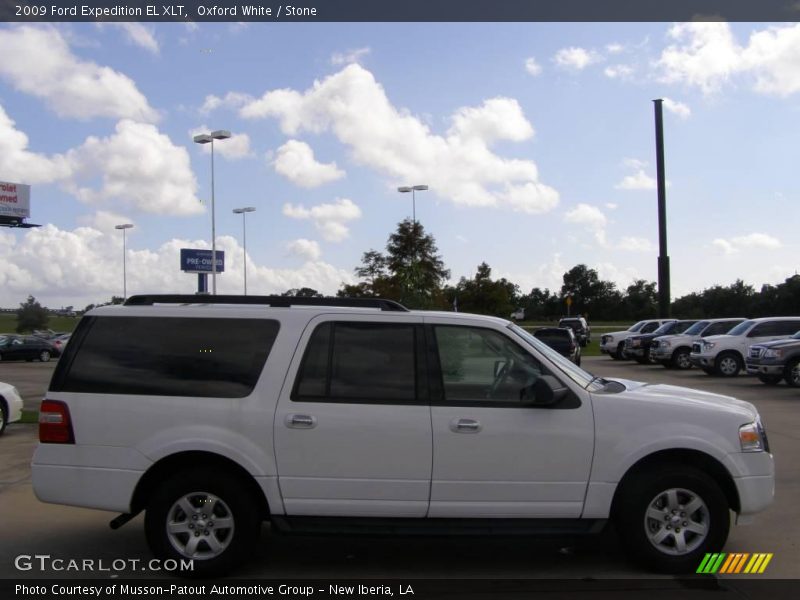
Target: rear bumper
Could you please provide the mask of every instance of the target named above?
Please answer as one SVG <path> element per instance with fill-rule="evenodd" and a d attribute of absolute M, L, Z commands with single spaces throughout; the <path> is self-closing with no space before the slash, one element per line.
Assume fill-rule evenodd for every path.
<path fill-rule="evenodd" d="M 35 494 L 40 501 L 59 504 L 125 513 L 129 512 L 134 490 L 143 473 L 142 471 L 91 467 L 76 467 L 57 465 L 34 464 L 32 466 L 32 481 Z"/>

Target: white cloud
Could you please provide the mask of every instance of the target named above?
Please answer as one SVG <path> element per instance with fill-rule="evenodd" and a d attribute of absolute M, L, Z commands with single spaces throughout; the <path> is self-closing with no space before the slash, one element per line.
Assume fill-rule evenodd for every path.
<path fill-rule="evenodd" d="M 71 173 L 71 168 L 63 155 L 57 155 L 50 157 L 32 152 L 28 149 L 29 139 L 25 133 L 17 129 L 15 123 L 0 104 L 0 170 L 3 180 L 29 184 L 50 183 L 67 177 Z"/>
<path fill-rule="evenodd" d="M 626 158 L 622 160 L 622 165 L 628 168 L 635 169 L 643 169 L 647 167 L 648 162 L 633 158 Z"/>
<path fill-rule="evenodd" d="M 293 184 L 306 188 L 313 188 L 345 177 L 345 172 L 338 168 L 335 162 L 325 164 L 319 162 L 315 159 L 313 150 L 308 144 L 295 140 L 290 140 L 277 150 L 274 158 L 271 162 L 276 172 L 290 180 Z"/>
<path fill-rule="evenodd" d="M 360 63 L 362 59 L 368 55 L 372 50 L 368 47 L 363 47 L 356 49 L 348 50 L 343 53 L 338 52 L 333 54 L 330 59 L 330 63 L 335 66 L 340 66 L 355 63 Z"/>
<path fill-rule="evenodd" d="M 623 236 L 619 243 L 618 247 L 620 250 L 636 252 L 649 252 L 653 251 L 655 247 L 648 239 L 644 238 L 629 236 Z"/>
<path fill-rule="evenodd" d="M 612 203 L 610 202 L 605 204 L 606 208 L 610 210 L 615 210 L 618 206 L 616 203 Z"/>
<path fill-rule="evenodd" d="M 625 46 L 619 43 L 611 43 L 606 45 L 606 52 L 613 55 L 621 53 L 625 50 Z"/>
<path fill-rule="evenodd" d="M 222 107 L 232 110 L 237 110 L 254 99 L 246 94 L 234 92 L 228 92 L 223 98 L 212 94 L 205 97 L 204 102 L 198 110 L 202 114 L 207 115 L 218 108 Z"/>
<path fill-rule="evenodd" d="M 251 148 L 249 135 L 245 133 L 232 133 L 230 138 L 222 140 L 215 140 L 214 145 L 214 153 L 222 156 L 230 160 L 236 160 L 253 156 Z M 189 138 L 191 141 L 196 134 L 208 133 L 212 130 L 204 124 L 189 131 Z M 202 144 L 200 147 L 202 152 L 209 155 L 211 151 L 211 144 Z"/>
<path fill-rule="evenodd" d="M 123 224 L 136 224 L 128 217 L 115 212 L 101 210 L 92 215 L 86 215 L 78 217 L 77 221 L 82 225 L 95 229 L 102 232 L 110 232 L 115 230 L 116 225 Z M 129 235 L 132 233 L 130 230 L 126 233 Z"/>
<path fill-rule="evenodd" d="M 653 190 L 657 188 L 657 183 L 655 179 L 647 175 L 644 171 L 640 169 L 635 174 L 626 176 L 614 187 L 618 189 L 631 190 Z"/>
<path fill-rule="evenodd" d="M 16 257 L 14 261 L 0 261 L 0 306 L 14 306 L 31 293 L 46 306 L 74 305 L 81 308 L 87 304 L 108 301 L 112 295 L 122 295 L 122 236 L 117 230 L 104 231 L 89 225 L 66 231 L 49 224 L 39 228 L 13 233 L 0 230 L 0 250 L 5 255 Z M 129 295 L 145 293 L 176 293 L 193 294 L 196 288 L 196 278 L 179 271 L 180 247 L 209 248 L 209 244 L 201 240 L 171 239 L 155 249 L 137 249 L 129 234 L 127 254 L 127 287 Z M 308 260 L 296 269 L 276 269 L 257 264 L 248 257 L 247 268 L 248 292 L 252 294 L 269 294 L 280 293 L 292 288 L 310 287 L 327 294 L 334 294 L 343 282 L 351 282 L 355 279 L 350 272 L 318 260 Z M 218 276 L 218 293 L 242 293 L 244 254 L 236 239 L 229 236 L 220 236 L 216 247 L 226 253 L 226 271 Z"/>
<path fill-rule="evenodd" d="M 564 221 L 568 223 L 583 225 L 589 231 L 593 233 L 597 242 L 602 246 L 606 246 L 606 235 L 605 231 L 608 221 L 606 217 L 599 208 L 584 203 L 580 203 L 573 209 L 565 213 Z"/>
<path fill-rule="evenodd" d="M 602 58 L 597 52 L 579 47 L 567 47 L 559 50 L 556 54 L 553 59 L 557 66 L 565 69 L 578 71 L 583 69 L 602 60 Z"/>
<path fill-rule="evenodd" d="M 129 42 L 146 50 L 154 54 L 158 54 L 160 50 L 159 44 L 155 37 L 153 29 L 138 22 L 110 22 L 97 25 L 114 27 L 122 30 Z"/>
<path fill-rule="evenodd" d="M 525 60 L 525 68 L 528 73 L 533 76 L 537 76 L 542 73 L 542 67 L 538 63 L 534 57 L 530 57 Z"/>
<path fill-rule="evenodd" d="M 609 66 L 604 69 L 604 73 L 608 78 L 615 79 L 626 79 L 631 77 L 634 72 L 634 68 L 628 65 L 620 64 Z"/>
<path fill-rule="evenodd" d="M 727 22 L 705 23 L 696 22 L 673 25 L 668 34 L 675 42 L 664 50 L 656 64 L 661 73 L 660 80 L 667 83 L 679 83 L 699 87 L 705 94 L 718 92 L 736 76 L 749 75 L 754 82 L 753 89 L 760 93 L 779 96 L 787 96 L 800 91 L 800 71 L 797 67 L 800 57 L 800 24 L 781 26 L 771 26 L 752 33 L 746 46 L 737 42 Z"/>
<path fill-rule="evenodd" d="M 4 57 L 0 62 L 0 76 L 10 82 L 17 90 L 43 99 L 48 106 L 60 116 L 87 119 L 95 117 L 129 118 L 147 122 L 158 121 L 158 115 L 130 78 L 108 67 L 102 67 L 93 62 L 82 60 L 72 53 L 66 40 L 56 28 L 49 26 L 44 27 L 22 26 L 0 30 L 0 56 Z"/>
<path fill-rule="evenodd" d="M 185 147 L 174 145 L 169 138 L 152 125 L 123 120 L 116 125 L 114 134 L 106 138 L 90 137 L 79 147 L 67 152 L 67 159 L 73 171 L 71 179 L 64 186 L 81 201 L 92 203 L 108 201 L 122 201 L 142 211 L 168 215 L 189 215 L 205 212 L 196 196 L 197 182 L 191 169 L 188 152 Z M 99 177 L 100 188 L 80 184 L 87 179 L 96 184 Z"/>
<path fill-rule="evenodd" d="M 311 240 L 301 238 L 288 243 L 287 245 L 287 249 L 291 255 L 300 257 L 307 260 L 313 261 L 320 260 L 321 252 L 318 242 Z"/>
<path fill-rule="evenodd" d="M 688 118 L 691 114 L 691 110 L 688 105 L 665 97 L 663 100 L 663 105 L 666 110 L 674 114 L 680 118 L 684 119 Z"/>
<path fill-rule="evenodd" d="M 504 207 L 533 214 L 547 212 L 559 203 L 558 191 L 538 181 L 538 169 L 533 161 L 501 158 L 490 150 L 491 143 L 500 140 L 518 141 L 533 134 L 533 128 L 525 118 L 517 101 L 509 98 L 493 98 L 478 106 L 458 109 L 452 118 L 453 125 L 445 136 L 434 135 L 422 120 L 392 105 L 381 86 L 369 71 L 353 63 L 336 74 L 314 83 L 313 87 L 303 93 L 290 89 L 273 90 L 243 107 L 239 114 L 245 118 L 278 118 L 284 134 L 295 135 L 302 130 L 317 133 L 332 131 L 339 141 L 350 147 L 355 161 L 388 175 L 393 183 L 415 181 L 430 184 L 431 192 L 456 204 L 473 206 Z"/>
<path fill-rule="evenodd" d="M 745 249 L 775 249 L 783 247 L 780 240 L 768 234 L 755 232 L 750 234 L 735 237 L 728 239 L 717 238 L 712 241 L 712 245 L 721 250 L 724 254 L 729 255 L 735 254 Z"/>
<path fill-rule="evenodd" d="M 360 209 L 353 201 L 346 199 L 337 199 L 334 203 L 317 205 L 308 209 L 301 205 L 284 204 L 283 214 L 288 217 L 296 219 L 305 219 L 312 220 L 315 226 L 327 241 L 336 242 L 346 239 L 350 234 L 346 223 L 360 218 L 362 214 Z"/>
<path fill-rule="evenodd" d="M 640 274 L 638 270 L 632 267 L 620 267 L 613 263 L 607 262 L 601 262 L 594 267 L 597 272 L 600 279 L 613 281 L 619 290 L 623 291 L 636 280 L 644 278 Z"/>

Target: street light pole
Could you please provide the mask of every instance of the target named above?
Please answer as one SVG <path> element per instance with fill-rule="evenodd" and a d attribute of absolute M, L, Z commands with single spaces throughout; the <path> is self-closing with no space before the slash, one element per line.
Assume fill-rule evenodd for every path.
<path fill-rule="evenodd" d="M 215 192 L 214 169 L 214 140 L 219 140 L 231 138 L 231 133 L 226 130 L 217 130 L 207 134 L 198 134 L 193 137 L 194 142 L 200 144 L 211 143 L 211 197 L 212 219 L 212 292 L 215 296 L 217 291 L 216 282 L 217 269 L 216 256 L 215 216 Z"/>
<path fill-rule="evenodd" d="M 127 299 L 126 271 L 126 230 L 134 227 L 134 225 L 129 223 L 117 225 L 116 224 L 115 229 L 123 231 L 123 294 L 123 301 Z"/>
<path fill-rule="evenodd" d="M 255 211 L 256 207 L 244 207 L 233 209 L 233 214 L 242 214 L 243 232 L 243 248 L 244 256 L 243 260 L 244 266 L 244 295 L 247 296 L 247 264 L 246 241 L 246 213 Z"/>

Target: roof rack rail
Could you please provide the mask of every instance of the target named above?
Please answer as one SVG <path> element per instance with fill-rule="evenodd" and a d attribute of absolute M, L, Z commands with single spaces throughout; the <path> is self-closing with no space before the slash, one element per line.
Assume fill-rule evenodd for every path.
<path fill-rule="evenodd" d="M 194 295 L 172 294 L 155 294 L 151 295 L 138 295 L 130 296 L 123 305 L 130 306 L 150 306 L 156 304 L 229 304 L 268 305 L 272 307 L 310 306 L 348 307 L 361 308 L 377 308 L 384 311 L 408 312 L 408 308 L 396 301 L 380 298 L 330 298 L 287 296 L 255 296 L 233 295 Z"/>

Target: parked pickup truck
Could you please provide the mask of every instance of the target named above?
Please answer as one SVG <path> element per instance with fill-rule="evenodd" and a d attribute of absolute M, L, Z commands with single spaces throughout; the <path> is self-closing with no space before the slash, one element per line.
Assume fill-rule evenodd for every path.
<path fill-rule="evenodd" d="M 116 529 L 144 511 L 144 532 L 154 556 L 194 563 L 193 577 L 217 576 L 250 559 L 265 520 L 279 533 L 533 535 L 572 537 L 599 533 L 611 520 L 630 556 L 654 571 L 695 572 L 706 554 L 723 550 L 732 523 L 746 522 L 772 503 L 775 464 L 757 407 L 736 398 L 680 387 L 593 376 L 509 320 L 463 313 L 416 311 L 384 299 L 158 295 L 129 297 L 124 305 L 95 308 L 83 316 L 55 371 L 40 410 L 39 443 L 32 460 L 32 487 L 41 501 L 117 512 L 110 525 Z M 94 532 L 93 543 L 115 544 L 112 534 Z"/>
<path fill-rule="evenodd" d="M 790 338 L 757 344 L 750 347 L 746 358 L 746 369 L 748 374 L 757 375 L 760 381 L 767 384 L 774 385 L 785 379 L 786 383 L 793 387 L 800 387 L 800 330 Z"/>
<path fill-rule="evenodd" d="M 683 332 L 696 322 L 695 320 L 680 320 L 666 323 L 651 333 L 641 334 L 629 337 L 625 341 L 625 352 L 628 358 L 632 358 L 641 364 L 647 364 L 654 361 L 651 355 L 651 344 L 654 339 L 660 336 L 675 335 Z"/>

